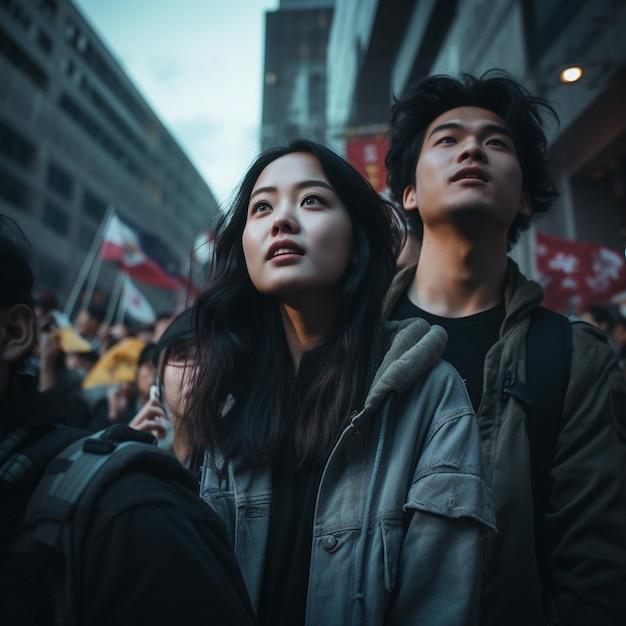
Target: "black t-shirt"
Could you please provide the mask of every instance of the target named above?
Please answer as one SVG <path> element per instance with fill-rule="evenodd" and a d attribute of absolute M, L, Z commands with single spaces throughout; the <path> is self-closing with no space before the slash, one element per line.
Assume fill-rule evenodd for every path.
<path fill-rule="evenodd" d="M 323 468 L 322 464 L 310 463 L 300 467 L 293 442 L 293 427 L 298 419 L 304 418 L 300 413 L 300 390 L 307 385 L 308 375 L 317 368 L 319 355 L 326 349 L 323 345 L 304 354 L 296 377 L 291 386 L 289 414 L 295 422 L 287 431 L 273 460 L 272 479 L 272 499 L 269 534 L 259 610 L 259 623 L 263 626 L 291 626 L 305 623 L 314 516 L 316 497 Z"/>
<path fill-rule="evenodd" d="M 466 384 L 474 410 L 478 411 L 482 397 L 484 373 L 484 359 L 489 349 L 498 341 L 501 326 L 505 316 L 505 310 L 503 302 L 492 308 L 470 316 L 459 318 L 450 318 L 438 316 L 427 312 L 414 305 L 405 292 L 393 310 L 392 319 L 400 319 L 419 317 L 424 319 L 431 325 L 436 324 L 441 326 L 447 331 L 448 341 L 442 357 L 456 368 Z"/>

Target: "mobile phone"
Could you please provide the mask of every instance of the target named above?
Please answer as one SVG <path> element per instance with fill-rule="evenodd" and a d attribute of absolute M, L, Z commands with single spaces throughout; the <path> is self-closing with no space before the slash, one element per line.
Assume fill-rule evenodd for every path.
<path fill-rule="evenodd" d="M 150 388 L 149 397 L 151 400 L 154 399 L 159 400 L 159 391 L 158 386 L 153 384 Z"/>

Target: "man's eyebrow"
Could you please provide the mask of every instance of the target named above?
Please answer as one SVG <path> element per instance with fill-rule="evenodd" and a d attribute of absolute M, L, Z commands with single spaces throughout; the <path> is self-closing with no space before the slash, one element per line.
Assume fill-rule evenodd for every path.
<path fill-rule="evenodd" d="M 487 134 L 504 134 L 512 140 L 516 140 L 510 130 L 505 127 L 498 124 L 488 123 L 480 129 Z M 456 122 L 446 122 L 435 127 L 428 136 L 430 137 L 439 132 L 447 130 L 461 130 L 465 127 L 463 124 Z"/>
<path fill-rule="evenodd" d="M 323 187 L 329 190 L 334 192 L 334 188 L 328 183 L 320 179 L 307 179 L 309 180 L 300 181 L 294 186 L 299 189 L 302 189 L 310 187 Z M 262 193 L 275 193 L 278 189 L 274 186 L 266 186 L 254 190 L 251 195 L 250 198 Z"/>

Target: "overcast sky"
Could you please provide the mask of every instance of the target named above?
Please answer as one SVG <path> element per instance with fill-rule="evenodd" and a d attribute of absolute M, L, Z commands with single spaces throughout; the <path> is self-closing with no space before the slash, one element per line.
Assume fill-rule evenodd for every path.
<path fill-rule="evenodd" d="M 220 202 L 227 200 L 250 162 L 258 154 L 263 77 L 265 11 L 278 9 L 278 0 L 72 0 L 121 64 L 148 102 L 203 176 Z"/>

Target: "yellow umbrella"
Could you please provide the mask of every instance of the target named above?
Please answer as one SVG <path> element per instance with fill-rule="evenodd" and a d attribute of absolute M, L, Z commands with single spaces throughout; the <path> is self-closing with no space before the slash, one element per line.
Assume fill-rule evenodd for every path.
<path fill-rule="evenodd" d="M 147 343 L 143 340 L 131 337 L 120 340 L 101 356 L 83 380 L 82 387 L 86 389 L 97 386 L 114 384 L 134 381 L 137 371 L 139 355 Z"/>
<path fill-rule="evenodd" d="M 68 353 L 72 352 L 81 353 L 92 352 L 94 349 L 91 343 L 81 337 L 70 325 L 66 327 L 60 328 L 59 332 L 60 336 L 60 345 L 63 352 Z"/>

